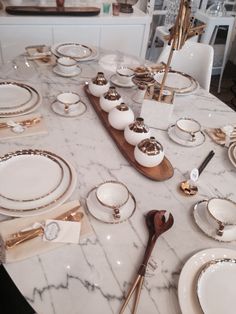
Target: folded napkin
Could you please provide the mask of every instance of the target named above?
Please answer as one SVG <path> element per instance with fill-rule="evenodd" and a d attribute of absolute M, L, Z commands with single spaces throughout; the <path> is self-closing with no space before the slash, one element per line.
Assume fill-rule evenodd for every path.
<path fill-rule="evenodd" d="M 47 134 L 48 132 L 47 127 L 43 118 L 40 113 L 31 113 L 33 114 L 29 114 L 10 118 L 1 118 L 0 129 L 0 141 L 3 140 L 7 140 L 12 138 L 16 138 L 35 135 L 40 135 Z M 14 132 L 13 128 L 15 127 L 14 124 L 18 124 L 23 126 L 23 132 L 19 127 L 19 132 L 17 132 L 17 126 Z"/>
<path fill-rule="evenodd" d="M 26 51 L 28 56 L 28 60 L 31 60 L 36 62 L 37 64 L 42 65 L 55 65 L 56 63 L 56 57 L 53 55 L 52 54 L 49 47 L 45 45 L 36 45 L 34 46 L 29 46 L 25 48 Z"/>
<path fill-rule="evenodd" d="M 229 147 L 230 145 L 231 144 L 236 141 L 236 126 L 232 126 L 228 125 L 221 128 L 206 128 L 205 131 L 208 135 L 215 143 L 220 145 L 223 146 Z"/>
<path fill-rule="evenodd" d="M 13 248 L 6 250 L 4 246 L 5 240 L 10 238 L 8 237 L 16 232 L 21 231 L 27 228 L 31 228 L 33 224 L 39 222 L 43 222 L 48 219 L 53 219 L 73 208 L 80 205 L 80 203 L 77 199 L 68 203 L 62 205 L 45 214 L 37 215 L 31 217 L 23 218 L 16 218 L 11 220 L 0 222 L 0 262 L 5 263 L 9 263 L 18 261 L 38 255 L 55 249 L 63 246 L 66 243 L 46 242 L 40 236 L 17 245 Z M 81 221 L 80 239 L 80 243 L 83 243 L 88 237 L 92 237 L 94 233 L 82 206 L 81 206 L 78 211 L 83 213 L 84 215 Z"/>

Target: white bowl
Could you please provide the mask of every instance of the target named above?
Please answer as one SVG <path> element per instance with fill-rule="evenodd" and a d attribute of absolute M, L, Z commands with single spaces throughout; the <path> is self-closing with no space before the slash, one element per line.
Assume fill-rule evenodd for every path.
<path fill-rule="evenodd" d="M 69 57 L 62 57 L 57 59 L 57 63 L 58 69 L 62 72 L 66 74 L 70 74 L 75 72 L 77 68 L 77 61 Z"/>
<path fill-rule="evenodd" d="M 124 130 L 127 125 L 134 121 L 134 114 L 133 112 L 126 104 L 122 103 L 121 104 L 117 106 L 110 111 L 108 115 L 108 120 L 111 126 L 116 129 L 119 130 Z"/>

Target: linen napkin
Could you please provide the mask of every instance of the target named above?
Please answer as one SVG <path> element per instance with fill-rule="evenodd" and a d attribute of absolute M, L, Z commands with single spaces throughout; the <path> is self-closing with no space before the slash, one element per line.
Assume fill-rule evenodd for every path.
<path fill-rule="evenodd" d="M 18 138 L 27 136 L 38 135 L 43 135 L 48 133 L 47 127 L 43 117 L 42 117 L 40 113 L 31 113 L 33 114 L 29 114 L 10 118 L 2 118 L 1 117 L 0 124 L 7 123 L 15 122 L 16 123 L 34 119 L 38 119 L 38 122 L 31 125 L 32 126 L 27 126 L 25 127 L 23 132 L 15 132 L 13 131 L 13 127 L 7 127 L 1 128 L 0 126 L 0 141 L 2 140 L 6 140 L 14 138 Z"/>
<path fill-rule="evenodd" d="M 13 248 L 6 250 L 4 246 L 5 240 L 9 238 L 10 235 L 14 233 L 30 227 L 37 222 L 44 222 L 48 219 L 53 219 L 67 211 L 75 207 L 80 205 L 80 203 L 77 199 L 68 203 L 62 205 L 50 211 L 50 212 L 25 218 L 18 218 L 7 221 L 0 222 L 0 262 L 5 263 L 10 263 L 18 261 L 38 255 L 55 249 L 63 246 L 66 243 L 52 242 L 48 242 L 44 241 L 42 237 L 37 237 L 33 239 L 27 241 L 18 245 Z M 78 210 L 84 214 L 84 215 L 81 221 L 80 240 L 80 244 L 88 238 L 92 237 L 94 233 L 90 224 L 87 216 L 82 206 Z"/>

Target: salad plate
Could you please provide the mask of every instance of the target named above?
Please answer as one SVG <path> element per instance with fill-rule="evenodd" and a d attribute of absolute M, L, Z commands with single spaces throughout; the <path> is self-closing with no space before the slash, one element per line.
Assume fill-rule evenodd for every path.
<path fill-rule="evenodd" d="M 137 58 L 129 56 L 126 56 L 121 53 L 118 52 L 117 54 L 107 54 L 102 56 L 99 61 L 99 65 L 103 67 L 104 69 L 109 70 L 113 72 L 116 72 L 117 68 L 122 66 L 129 67 L 135 67 L 140 65 L 140 63 Z"/>
<path fill-rule="evenodd" d="M 0 117 L 10 117 L 24 115 L 36 110 L 41 103 L 42 97 L 38 91 L 33 87 L 27 84 L 13 82 L 9 81 L 1 82 L 0 88 L 2 87 L 6 91 L 2 94 L 5 94 L 5 98 L 6 102 L 1 108 L 0 104 Z M 2 97 L 2 102 L 3 104 L 4 97 Z M 12 91 L 11 95 L 9 94 L 10 90 Z M 0 97 L 0 103 L 1 101 L 1 95 Z M 15 85 L 17 88 L 16 90 Z"/>
<path fill-rule="evenodd" d="M 92 53 L 92 49 L 89 47 L 88 46 L 77 43 L 63 43 L 56 46 L 55 49 L 58 55 L 62 56 L 69 57 L 79 60 L 80 59 L 88 58 Z"/>
<path fill-rule="evenodd" d="M 98 56 L 98 50 L 97 48 L 93 46 L 89 46 L 88 48 L 89 48 L 91 53 L 86 57 L 85 56 L 82 58 L 78 58 L 72 57 L 75 59 L 80 62 L 89 61 L 91 61 L 97 58 Z M 57 52 L 57 47 L 63 45 L 67 45 L 67 43 L 59 43 L 52 46 L 51 45 L 51 50 L 52 54 L 53 54 L 58 58 L 62 56 L 61 54 Z M 78 45 L 82 45 L 80 44 L 78 43 Z"/>
<path fill-rule="evenodd" d="M 197 81 L 189 75 L 181 72 L 177 71 L 170 70 L 167 75 L 166 81 L 165 84 L 165 89 L 169 89 L 174 91 L 176 95 L 187 95 L 191 94 L 198 89 L 199 85 Z M 158 85 L 160 86 L 162 82 L 164 74 L 164 72 L 160 72 L 156 74 L 155 73 L 154 78 Z"/>
<path fill-rule="evenodd" d="M 203 267 L 211 261 L 221 259 L 236 259 L 236 251 L 234 250 L 223 248 L 213 248 L 211 249 L 207 249 L 199 252 L 192 256 L 185 264 L 181 271 L 179 280 L 178 285 L 178 297 L 181 310 L 182 314 L 201 314 L 203 313 L 200 305 L 197 293 L 197 285 L 198 279 Z M 235 312 L 235 307 L 233 313 Z"/>
<path fill-rule="evenodd" d="M 14 108 L 17 108 L 22 106 L 29 102 L 32 98 L 32 91 L 29 87 L 24 84 L 22 84 L 14 82 L 1 82 L 0 85 L 0 110 L 6 109 L 6 110 Z"/>
<path fill-rule="evenodd" d="M 205 264 L 200 273 L 198 277 L 197 284 L 197 294 L 200 306 L 203 312 L 209 314 L 223 314 L 221 313 L 233 314 L 235 313 L 236 305 L 235 283 L 236 281 L 236 260 L 229 258 L 222 258 L 220 259 L 213 260 Z"/>
<path fill-rule="evenodd" d="M 5 193 L 0 196 L 0 213 L 8 216 L 21 217 L 36 215 L 49 210 L 58 206 L 65 202 L 74 190 L 77 178 L 75 169 L 65 160 L 61 157 L 51 152 L 39 150 L 22 150 L 4 155 L 0 160 L 0 168 L 3 167 L 1 171 L 5 178 L 8 173 L 7 185 L 5 189 L 1 185 L 1 192 Z M 46 171 L 52 174 L 52 178 L 45 184 L 45 179 Z M 26 164 L 31 166 L 28 172 L 23 178 L 22 172 L 26 171 L 24 165 Z M 9 185 L 16 180 L 13 186 L 15 189 L 10 190 Z M 22 169 L 17 168 L 21 163 Z M 32 170 L 33 166 L 39 169 Z M 37 184 L 33 185 L 35 181 Z M 32 184 L 31 188 L 28 187 Z M 19 169 L 19 171 L 14 170 Z"/>

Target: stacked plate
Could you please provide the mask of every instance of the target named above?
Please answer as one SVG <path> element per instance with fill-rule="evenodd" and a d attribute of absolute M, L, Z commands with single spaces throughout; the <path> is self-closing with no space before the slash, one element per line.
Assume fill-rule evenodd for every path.
<path fill-rule="evenodd" d="M 17 116 L 29 113 L 33 111 L 40 105 L 41 101 L 41 96 L 37 90 L 30 86 L 26 84 L 8 81 L 3 81 L 5 82 L 0 82 L 0 117 L 8 117 Z"/>
<path fill-rule="evenodd" d="M 193 78 L 187 74 L 181 72 L 170 70 L 167 75 L 166 81 L 165 84 L 165 88 L 170 89 L 174 91 L 176 95 L 188 95 L 192 93 L 197 89 L 199 85 L 197 81 Z M 164 73 L 165 72 L 162 72 L 155 74 L 154 78 L 159 85 L 161 85 L 163 79 Z"/>
<path fill-rule="evenodd" d="M 0 184 L 0 213 L 8 216 L 21 217 L 36 215 L 52 209 L 64 203 L 70 196 L 75 188 L 77 176 L 75 170 L 69 163 L 59 156 L 50 152 L 39 150 L 22 150 L 7 154 L 0 158 L 0 175 L 1 179 Z"/>
<path fill-rule="evenodd" d="M 236 275 L 236 251 L 223 248 L 216 248 L 200 251 L 189 259 L 184 266 L 181 272 L 178 287 L 178 295 L 182 314 L 200 314 L 204 313 L 209 314 L 220 314 L 224 313 L 231 314 L 235 313 L 236 303 L 235 285 Z"/>
<path fill-rule="evenodd" d="M 233 142 L 228 149 L 228 156 L 233 166 L 236 168 L 236 142 Z"/>
<path fill-rule="evenodd" d="M 51 52 L 57 57 L 69 57 L 74 59 L 78 61 L 90 61 L 95 59 L 98 55 L 97 49 L 93 47 L 91 47 L 78 43 L 58 43 L 60 44 L 56 44 L 51 47 Z"/>

